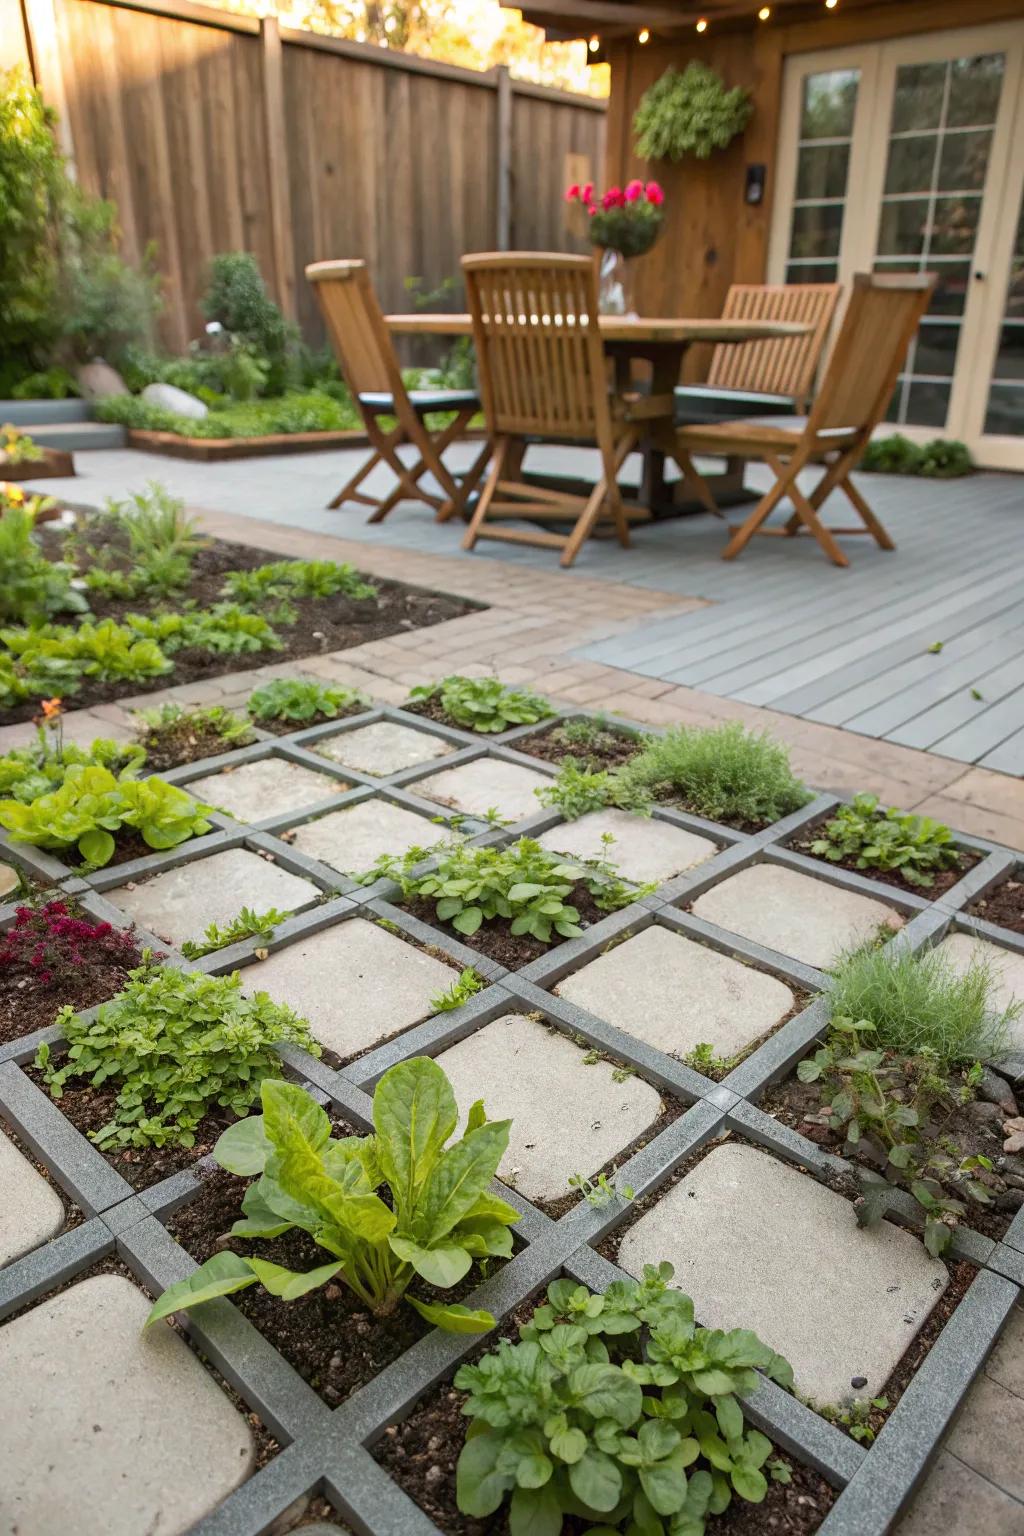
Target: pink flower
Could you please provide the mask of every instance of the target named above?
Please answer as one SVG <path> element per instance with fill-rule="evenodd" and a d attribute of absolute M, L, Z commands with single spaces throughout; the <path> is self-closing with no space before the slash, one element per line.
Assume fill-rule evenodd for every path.
<path fill-rule="evenodd" d="M 565 195 L 565 200 L 570 201 L 579 200 L 580 196 L 580 185 L 574 183 L 567 188 Z"/>
<path fill-rule="evenodd" d="M 664 203 L 664 191 L 657 182 L 651 181 L 646 184 L 646 197 L 648 202 L 658 207 Z"/>
<path fill-rule="evenodd" d="M 644 189 L 643 183 L 639 179 L 635 179 L 627 183 L 624 194 L 626 202 L 635 202 L 643 195 Z"/>
<path fill-rule="evenodd" d="M 606 191 L 601 199 L 602 207 L 606 211 L 616 207 L 621 207 L 625 205 L 626 198 L 624 192 L 618 186 L 614 186 Z"/>
<path fill-rule="evenodd" d="M 584 204 L 590 205 L 593 200 L 594 186 L 593 182 L 586 182 L 581 189 L 581 199 Z"/>

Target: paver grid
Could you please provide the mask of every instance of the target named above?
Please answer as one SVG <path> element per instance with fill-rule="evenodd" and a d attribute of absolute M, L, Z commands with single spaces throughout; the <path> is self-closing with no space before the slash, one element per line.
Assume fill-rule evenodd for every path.
<path fill-rule="evenodd" d="M 657 924 L 813 993 L 824 983 L 820 971 L 702 919 L 683 908 L 726 877 L 761 862 L 777 865 L 883 901 L 907 919 L 893 942 L 920 951 L 959 931 L 1024 955 L 1024 939 L 967 914 L 965 907 L 1018 866 L 1019 855 L 972 836 L 957 838 L 984 858 L 934 903 L 807 857 L 784 845 L 839 801 L 829 794 L 760 833 L 749 835 L 661 807 L 655 818 L 714 841 L 715 855 L 513 973 L 397 907 L 398 888 L 386 878 L 365 886 L 293 848 L 281 835 L 320 812 L 379 796 L 427 817 L 446 814 L 415 789 L 438 765 L 427 761 L 380 779 L 334 766 L 354 787 L 324 803 L 246 826 L 215 814 L 216 831 L 189 844 L 82 878 L 49 855 L 0 840 L 4 858 L 78 896 L 90 915 L 124 921 L 103 892 L 223 848 L 242 847 L 271 855 L 280 867 L 315 883 L 321 902 L 281 923 L 268 947 L 272 952 L 353 916 L 385 921 L 409 939 L 444 950 L 457 964 L 473 964 L 489 985 L 467 1004 L 414 1025 L 337 1070 L 290 1045 L 280 1050 L 290 1071 L 355 1125 L 371 1130 L 372 1086 L 393 1063 L 422 1053 L 435 1056 L 499 1016 L 538 1012 L 554 1028 L 609 1054 L 687 1108 L 618 1170 L 638 1198 L 659 1190 L 686 1159 L 729 1131 L 822 1181 L 851 1166 L 763 1113 L 757 1100 L 809 1050 L 826 1020 L 820 997 L 783 1024 L 719 1083 L 556 995 L 559 980 L 601 955 L 609 944 Z M 226 1298 L 188 1316 L 189 1339 L 280 1440 L 280 1453 L 192 1528 L 196 1536 L 260 1536 L 302 1494 L 322 1493 L 359 1536 L 437 1536 L 437 1528 L 373 1459 L 369 1447 L 479 1345 L 479 1338 L 431 1332 L 333 1411 Z M 977 1265 L 977 1274 L 870 1449 L 854 1441 L 797 1399 L 765 1380 L 745 1402 L 749 1415 L 777 1444 L 824 1475 L 842 1493 L 819 1529 L 826 1536 L 881 1536 L 903 1510 L 1024 1287 L 1024 1211 L 999 1243 L 967 1229 L 957 1230 L 950 1255 Z M 0 1271 L 0 1321 L 114 1253 L 154 1295 L 196 1267 L 163 1223 L 201 1190 L 202 1162 L 137 1194 L 20 1068 L 60 1032 L 53 1026 L 0 1048 L 0 1115 L 83 1213 L 84 1220 Z M 469 1298 L 502 1320 L 559 1273 L 599 1289 L 625 1273 L 595 1250 L 599 1241 L 630 1219 L 630 1205 L 617 1199 L 600 1209 L 582 1201 L 556 1221 L 504 1184 L 500 1191 L 522 1211 L 515 1256 Z M 515 743 L 540 727 L 523 727 L 483 740 L 386 706 L 178 769 L 165 776 L 184 785 L 219 768 L 272 755 L 331 774 L 331 761 L 314 752 L 322 738 L 384 719 L 441 737 L 453 747 L 444 768 L 490 756 L 552 775 L 552 766 L 517 751 Z M 559 824 L 557 811 L 541 811 L 512 828 L 464 820 L 459 829 L 479 846 L 542 833 Z M 195 967 L 217 975 L 258 962 L 253 939 L 205 957 Z M 914 1201 L 894 1190 L 887 1218 L 913 1226 Z M 0 928 L 13 921 L 14 903 L 0 907 Z M 170 964 L 189 964 L 162 944 Z"/>

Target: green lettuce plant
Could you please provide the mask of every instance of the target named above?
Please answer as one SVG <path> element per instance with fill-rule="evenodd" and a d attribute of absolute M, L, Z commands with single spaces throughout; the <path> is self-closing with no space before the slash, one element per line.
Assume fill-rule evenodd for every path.
<path fill-rule="evenodd" d="M 555 710 L 546 699 L 528 690 L 507 687 L 496 678 L 475 678 L 453 675 L 438 682 L 413 688 L 409 696 L 412 703 L 436 699 L 447 716 L 456 724 L 481 733 L 501 732 L 517 725 L 534 723 L 553 714 Z"/>
<path fill-rule="evenodd" d="M 475 1259 L 511 1255 L 511 1227 L 519 1212 L 488 1190 L 507 1145 L 510 1121 L 487 1121 L 482 1100 L 473 1104 L 462 1138 L 448 1145 L 459 1118 L 452 1086 L 436 1061 L 420 1057 L 393 1066 L 378 1082 L 373 1099 L 374 1135 L 333 1138 L 328 1113 L 301 1087 L 266 1079 L 261 1088 L 263 1113 L 230 1127 L 215 1145 L 214 1159 L 230 1172 L 256 1180 L 245 1191 L 233 1236 L 270 1239 L 297 1227 L 308 1233 L 331 1258 L 310 1272 L 295 1272 L 263 1258 L 222 1251 L 162 1294 L 150 1312 L 149 1322 L 258 1283 L 281 1299 L 292 1300 L 333 1280 L 341 1280 L 377 1317 L 388 1318 L 405 1299 L 427 1321 L 451 1332 L 480 1332 L 494 1325 L 492 1314 L 444 1301 L 429 1301 L 409 1293 L 417 1277 L 444 1290 L 464 1279 Z"/>
<path fill-rule="evenodd" d="M 0 824 L 8 830 L 13 840 L 59 851 L 75 846 L 83 861 L 97 868 L 108 863 L 115 852 L 115 834 L 125 827 L 135 828 L 149 847 L 160 850 L 174 847 L 189 838 L 207 833 L 212 825 L 205 817 L 210 808 L 195 800 L 183 790 L 152 776 L 144 780 L 119 779 L 101 765 L 72 765 L 59 788 L 26 804 L 12 798 L 0 802 Z"/>
<path fill-rule="evenodd" d="M 250 715 L 256 721 L 288 721 L 300 724 L 323 717 L 334 718 L 355 708 L 364 706 L 369 702 L 359 691 L 345 687 L 322 684 L 310 679 L 290 679 L 278 678 L 256 689 L 249 698 L 247 708 Z"/>
<path fill-rule="evenodd" d="M 822 828 L 822 834 L 811 843 L 811 852 L 832 862 L 854 859 L 856 868 L 898 872 L 908 883 L 929 888 L 934 882 L 934 872 L 959 866 L 960 856 L 949 827 L 931 818 L 901 811 L 895 807 L 881 808 L 877 795 L 862 793 L 856 795 L 852 803 L 841 806 Z"/>
<path fill-rule="evenodd" d="M 644 159 L 668 159 L 679 161 L 689 154 L 706 160 L 715 149 L 723 149 L 746 128 L 754 109 L 750 92 L 742 87 L 728 89 L 716 71 L 701 61 L 693 59 L 681 73 L 671 66 L 642 95 L 633 119 L 637 155 Z"/>
<path fill-rule="evenodd" d="M 66 1057 L 54 1063 L 48 1046 L 41 1047 L 37 1059 L 53 1098 L 60 1098 L 67 1081 L 84 1077 L 93 1085 L 117 1084 L 118 1092 L 112 1120 L 90 1135 L 101 1148 L 194 1145 L 196 1128 L 215 1106 L 245 1117 L 266 1080 L 280 1078 L 281 1061 L 275 1047 L 285 1043 L 298 1045 L 314 1056 L 321 1054 L 306 1025 L 291 1009 L 272 1002 L 265 992 L 244 996 L 238 972 L 224 978 L 148 965 L 130 971 L 127 986 L 90 1019 L 65 1006 L 55 1019 L 70 1045 Z"/>
<path fill-rule="evenodd" d="M 139 637 L 137 631 L 108 619 L 101 622 L 84 621 L 75 628 L 53 624 L 41 624 L 30 627 L 8 627 L 0 630 L 0 644 L 7 649 L 0 653 L 0 708 L 55 692 L 63 696 L 77 692 L 86 676 L 98 682 L 140 682 L 170 672 L 172 663 L 153 639 Z"/>
<path fill-rule="evenodd" d="M 550 1283 L 546 1301 L 520 1329 L 520 1343 L 504 1341 L 477 1363 L 461 1366 L 454 1385 L 469 1395 L 462 1409 L 471 1422 L 457 1468 L 457 1503 L 463 1514 L 485 1520 L 507 1505 L 509 1529 L 516 1536 L 558 1536 L 567 1517 L 590 1523 L 587 1536 L 703 1536 L 706 1517 L 721 1514 L 735 1496 L 755 1504 L 765 1499 L 768 1474 L 786 1480 L 789 1469 L 769 1462 L 773 1448 L 766 1436 L 746 1423 L 741 1398 L 757 1387 L 760 1371 L 790 1390 L 793 1380 L 790 1365 L 748 1330 L 708 1330 L 695 1324 L 692 1300 L 670 1286 L 672 1265 L 645 1266 L 642 1280 L 615 1281 L 600 1295 L 565 1278 Z"/>
<path fill-rule="evenodd" d="M 222 590 L 229 598 L 244 605 L 261 607 L 268 599 L 293 597 L 321 599 L 340 594 L 355 600 L 371 599 L 377 595 L 378 588 L 360 576 L 351 564 L 331 561 L 279 560 L 252 569 L 227 572 Z"/>
<path fill-rule="evenodd" d="M 95 739 L 88 748 L 55 739 L 43 724 L 37 727 L 35 740 L 27 747 L 14 749 L 0 758 L 0 796 L 9 796 L 25 805 L 61 787 L 71 766 L 104 766 L 117 776 L 134 776 L 142 767 L 146 755 L 142 746 L 105 739 Z"/>

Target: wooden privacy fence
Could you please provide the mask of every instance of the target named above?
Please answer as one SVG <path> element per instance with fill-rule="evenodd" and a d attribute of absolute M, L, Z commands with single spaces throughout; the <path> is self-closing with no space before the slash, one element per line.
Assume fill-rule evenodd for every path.
<path fill-rule="evenodd" d="M 84 187 L 118 202 L 126 256 L 136 260 L 153 239 L 166 283 L 165 342 L 178 349 L 198 333 L 204 268 L 213 253 L 239 249 L 252 251 L 283 308 L 311 340 L 322 337 L 321 321 L 302 275 L 307 262 L 334 257 L 365 258 L 386 308 L 410 308 L 403 279 L 419 275 L 428 287 L 458 273 L 460 256 L 469 251 L 512 248 L 585 249 L 562 194 L 567 182 L 600 175 L 606 117 L 603 102 L 513 80 L 504 68 L 481 73 L 218 11 L 176 0 L 0 0 L 0 19 L 25 26 L 25 51 L 38 84 L 61 115 L 63 144 Z"/>

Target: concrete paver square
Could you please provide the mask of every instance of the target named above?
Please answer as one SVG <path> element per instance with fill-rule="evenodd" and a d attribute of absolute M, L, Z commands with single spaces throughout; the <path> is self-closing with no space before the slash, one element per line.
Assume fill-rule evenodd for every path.
<path fill-rule="evenodd" d="M 293 845 L 307 856 L 320 860 L 343 873 L 355 875 L 369 871 L 381 855 L 388 854 L 399 857 L 415 846 L 430 847 L 450 837 L 446 829 L 417 814 L 382 799 L 373 798 L 347 806 L 296 828 Z"/>
<path fill-rule="evenodd" d="M 63 1203 L 53 1188 L 6 1135 L 0 1132 L 0 1191 L 4 1192 L 0 1204 L 0 1267 L 30 1251 L 56 1234 L 64 1224 L 65 1216 Z"/>
<path fill-rule="evenodd" d="M 955 1536 L 1021 1536 L 1024 1531 L 1024 1506 L 949 1452 L 942 1451 L 896 1529 L 896 1536 L 935 1536 L 943 1531 Z"/>
<path fill-rule="evenodd" d="M 394 721 L 381 720 L 328 738 L 321 738 L 315 745 L 316 751 L 344 765 L 367 774 L 382 777 L 416 765 L 449 755 L 456 749 L 451 744 L 441 738 Z"/>
<path fill-rule="evenodd" d="M 797 1391 L 820 1407 L 876 1396 L 947 1286 L 945 1265 L 930 1257 L 919 1238 L 885 1220 L 872 1230 L 858 1228 L 851 1203 L 768 1153 L 746 1145 L 726 1144 L 713 1149 L 626 1233 L 619 1251 L 620 1266 L 639 1278 L 644 1264 L 668 1259 L 675 1267 L 675 1284 L 694 1300 L 697 1321 L 714 1329 L 749 1328 L 792 1364 Z M 853 1390 L 852 1379 L 866 1377 L 866 1386 Z"/>
<path fill-rule="evenodd" d="M 410 792 L 452 807 L 468 815 L 482 817 L 493 808 L 508 822 L 520 821 L 543 809 L 533 790 L 552 782 L 549 777 L 519 764 L 489 757 L 483 757 L 444 770 L 408 785 Z"/>
<path fill-rule="evenodd" d="M 682 1058 L 703 1042 L 711 1044 L 718 1055 L 733 1056 L 778 1024 L 794 1006 L 794 993 L 781 981 L 686 937 L 654 924 L 561 980 L 556 989 L 559 995 L 653 1047 Z"/>
<path fill-rule="evenodd" d="M 559 825 L 539 837 L 542 845 L 557 852 L 583 859 L 608 859 L 625 879 L 638 884 L 653 881 L 660 883 L 712 857 L 719 850 L 714 842 L 666 822 L 612 808 L 586 814 L 575 821 Z M 609 846 L 602 841 L 606 835 L 615 839 Z"/>
<path fill-rule="evenodd" d="M 760 862 L 729 876 L 696 899 L 691 907 L 695 915 L 817 968 L 829 968 L 844 952 L 872 939 L 882 925 L 898 929 L 904 922 L 898 911 L 878 900 L 779 865 Z"/>
<path fill-rule="evenodd" d="M 962 975 L 976 962 L 987 963 L 991 968 L 993 979 L 991 1002 L 994 1009 L 1001 1011 L 1009 1007 L 1015 1000 L 1024 1002 L 1024 955 L 966 933 L 957 932 L 948 935 L 936 946 L 937 952 L 948 960 L 956 973 Z M 1010 1042 L 1017 1050 L 1024 1050 L 1024 1017 L 1018 1017 L 1010 1026 Z"/>
<path fill-rule="evenodd" d="M 495 1020 L 443 1052 L 437 1059 L 451 1080 L 462 1115 L 482 1096 L 489 1118 L 512 1118 L 509 1145 L 497 1174 L 530 1199 L 557 1199 L 569 1193 L 567 1180 L 574 1172 L 592 1176 L 655 1121 L 663 1103 L 655 1089 L 633 1075 L 616 1082 L 612 1065 L 602 1060 L 587 1066 L 586 1052 L 560 1033 L 522 1015 L 511 1014 Z"/>
<path fill-rule="evenodd" d="M 250 1427 L 177 1332 L 163 1324 L 141 1331 L 151 1304 L 142 1291 L 121 1275 L 102 1274 L 79 1282 L 0 1328 L 0 1373 L 7 1403 L 17 1403 L 17 1411 L 0 1414 L 0 1529 L 23 1536 L 47 1536 L 73 1531 L 76 1536 L 134 1536 L 159 1530 L 161 1536 L 180 1536 L 214 1508 L 255 1468 L 255 1450 Z"/>
<path fill-rule="evenodd" d="M 246 993 L 264 990 L 278 1003 L 289 1005 L 308 1021 L 317 1040 L 343 1057 L 364 1049 L 424 1019 L 431 1013 L 431 997 L 451 986 L 459 971 L 395 937 L 372 921 L 354 917 L 288 945 L 242 974 Z"/>
<path fill-rule="evenodd" d="M 0 861 L 0 899 L 5 899 L 18 889 L 20 882 L 18 871 L 13 866 Z"/>
<path fill-rule="evenodd" d="M 171 944 L 179 945 L 186 939 L 198 939 L 210 924 L 227 925 L 245 905 L 259 913 L 275 908 L 283 912 L 294 911 L 318 899 L 319 888 L 311 882 L 294 875 L 248 849 L 229 849 L 166 871 L 146 881 L 119 887 L 105 893 L 107 898 L 139 924 Z"/>
<path fill-rule="evenodd" d="M 255 822 L 296 811 L 344 792 L 350 785 L 283 758 L 270 756 L 194 780 L 185 785 L 190 794 L 241 821 Z"/>

